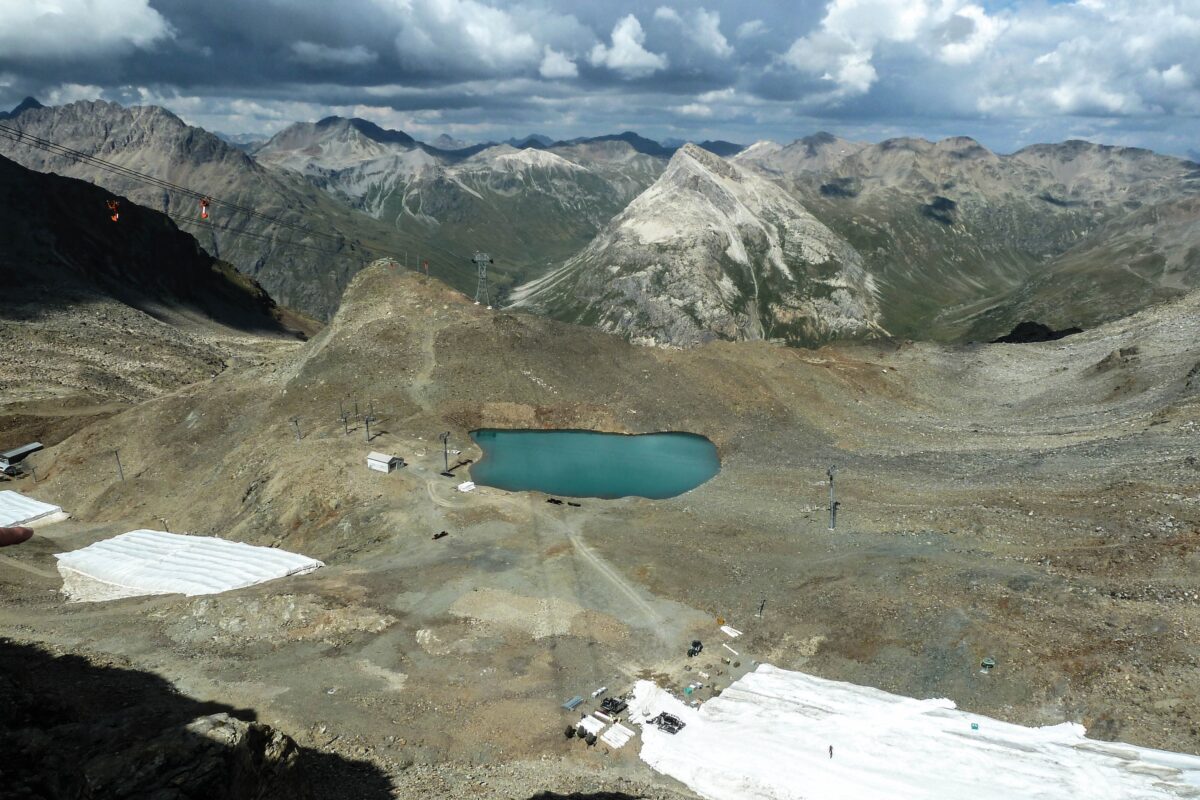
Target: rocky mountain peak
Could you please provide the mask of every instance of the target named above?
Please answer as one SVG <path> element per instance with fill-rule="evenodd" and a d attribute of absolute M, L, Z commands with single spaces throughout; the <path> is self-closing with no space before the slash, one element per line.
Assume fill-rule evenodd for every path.
<path fill-rule="evenodd" d="M 664 176 L 669 176 L 683 172 L 691 174 L 699 174 L 710 173 L 732 181 L 739 181 L 743 179 L 744 173 L 726 160 L 693 143 L 687 143 L 680 147 L 671 158 Z"/>
<path fill-rule="evenodd" d="M 0 114 L 0 118 L 8 117 L 9 118 L 14 118 L 26 111 L 40 109 L 46 107 L 32 96 L 27 96 L 10 112 L 6 114 Z"/>
<path fill-rule="evenodd" d="M 998 157 L 972 137 L 964 136 L 947 137 L 935 143 L 934 150 L 946 153 L 956 158 L 969 159 L 977 158 L 994 159 Z"/>
<path fill-rule="evenodd" d="M 348 134 L 354 132 L 374 142 L 389 144 L 396 144 L 412 146 L 416 144 L 416 140 L 405 132 L 391 129 L 386 129 L 368 120 L 357 118 L 346 118 L 335 116 L 330 116 L 320 120 L 315 124 L 315 128 L 320 131 L 334 130 L 340 133 Z"/>
<path fill-rule="evenodd" d="M 584 251 L 555 271 L 513 291 L 514 305 L 542 310 L 569 321 L 586 322 L 645 343 L 689 346 L 715 339 L 775 339 L 811 345 L 836 336 L 868 335 L 879 331 L 874 282 L 855 251 L 776 184 L 744 170 L 695 145 L 685 144 L 676 152 L 662 176 L 604 228 Z"/>

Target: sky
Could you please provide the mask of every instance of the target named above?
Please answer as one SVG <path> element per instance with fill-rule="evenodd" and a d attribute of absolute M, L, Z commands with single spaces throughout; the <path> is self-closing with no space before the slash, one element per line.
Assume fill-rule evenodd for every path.
<path fill-rule="evenodd" d="M 216 132 L 271 134 L 296 121 L 313 121 L 329 115 L 358 116 L 429 141 L 443 133 L 472 143 L 538 132 L 560 139 L 630 130 L 656 138 L 790 141 L 820 130 L 872 142 L 896 136 L 972 136 L 1001 153 L 1030 144 L 1076 138 L 1200 157 L 1200 0 L 707 0 L 699 4 L 667 0 L 559 0 L 555 2 L 478 0 L 0 0 L 0 107 L 13 107 L 28 94 L 49 105 L 92 99 L 165 106 L 189 122 Z"/>

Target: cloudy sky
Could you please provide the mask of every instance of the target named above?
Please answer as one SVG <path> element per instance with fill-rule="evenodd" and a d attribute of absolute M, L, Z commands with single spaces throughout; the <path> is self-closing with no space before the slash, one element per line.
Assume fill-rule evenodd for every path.
<path fill-rule="evenodd" d="M 1186 154 L 1200 149 L 1200 0 L 708 0 L 700 5 L 673 0 L 572 0 L 517 2 L 489 0 L 0 0 L 0 106 L 10 107 L 29 94 L 49 104 L 96 98 L 165 105 L 192 124 L 227 133 L 271 133 L 292 122 L 336 114 L 363 117 L 429 140 L 444 132 L 473 142 L 538 132 L 561 138 L 631 129 L 659 138 L 787 141 L 823 129 L 853 138 L 970 135 L 1003 152 L 1034 142 L 1081 138 Z"/>

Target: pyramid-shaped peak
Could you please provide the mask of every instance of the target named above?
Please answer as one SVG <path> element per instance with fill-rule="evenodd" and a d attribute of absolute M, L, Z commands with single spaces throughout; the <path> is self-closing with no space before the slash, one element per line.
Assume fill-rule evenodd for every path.
<path fill-rule="evenodd" d="M 28 110 L 37 110 L 46 107 L 32 96 L 27 96 L 10 112 L 10 116 L 14 117 Z"/>
<path fill-rule="evenodd" d="M 677 167 L 687 162 L 695 162 L 712 172 L 725 177 L 735 179 L 741 179 L 737 168 L 721 157 L 693 143 L 689 142 L 680 147 L 672 157 L 668 169 L 673 166 Z"/>

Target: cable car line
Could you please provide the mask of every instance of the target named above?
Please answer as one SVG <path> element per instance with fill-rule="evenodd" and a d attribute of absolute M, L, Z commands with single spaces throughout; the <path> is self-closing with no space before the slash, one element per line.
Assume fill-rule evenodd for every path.
<path fill-rule="evenodd" d="M 202 200 L 202 215 L 207 215 L 209 206 L 219 206 L 310 235 L 320 237 L 343 244 L 347 243 L 346 236 L 339 234 L 329 234 L 265 214 L 254 209 L 209 195 L 104 159 L 0 123 L 0 131 L 8 140 L 61 156 L 157 187 Z"/>

